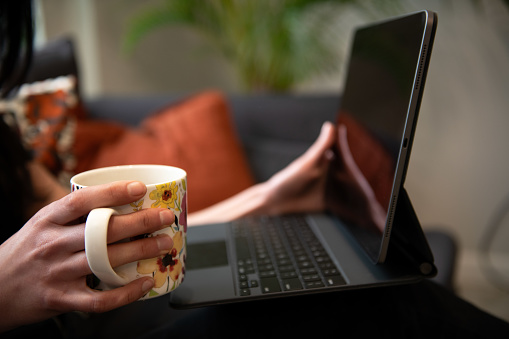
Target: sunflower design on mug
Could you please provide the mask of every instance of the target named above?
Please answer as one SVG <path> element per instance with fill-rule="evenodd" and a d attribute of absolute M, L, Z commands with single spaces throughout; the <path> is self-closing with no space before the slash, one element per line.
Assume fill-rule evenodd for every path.
<path fill-rule="evenodd" d="M 152 200 L 156 200 L 151 204 L 153 208 L 161 207 L 180 210 L 180 206 L 178 204 L 179 197 L 178 194 L 179 188 L 177 182 L 172 182 L 156 185 L 156 189 L 150 192 L 149 198 Z"/>

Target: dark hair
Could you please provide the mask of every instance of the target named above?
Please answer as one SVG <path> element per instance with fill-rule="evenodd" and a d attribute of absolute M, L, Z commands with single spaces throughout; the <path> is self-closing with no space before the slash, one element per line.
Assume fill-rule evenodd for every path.
<path fill-rule="evenodd" d="M 8 125 L 4 118 L 8 112 L 0 112 L 0 141 L 1 145 L 0 158 L 0 216 L 2 220 L 0 231 L 0 242 L 4 241 L 19 229 L 26 221 L 27 216 L 26 210 L 33 197 L 33 188 L 27 166 L 30 156 L 29 152 L 22 146 L 19 134 L 16 127 Z M 14 1 L 0 1 L 0 95 L 3 100 L 16 91 L 26 74 L 31 61 L 34 30 L 33 25 L 31 0 L 18 0 Z"/>

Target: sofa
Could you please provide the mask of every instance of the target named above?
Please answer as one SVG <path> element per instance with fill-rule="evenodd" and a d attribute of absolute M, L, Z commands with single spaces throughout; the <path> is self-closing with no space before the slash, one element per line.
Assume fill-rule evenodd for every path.
<path fill-rule="evenodd" d="M 227 134 L 229 139 L 223 140 L 214 147 L 224 148 L 224 153 L 234 153 L 241 160 L 235 164 L 236 168 L 231 174 L 226 175 L 225 182 L 230 181 L 239 167 L 248 173 L 235 190 L 224 194 L 230 195 L 256 182 L 267 180 L 273 174 L 283 168 L 307 149 L 317 137 L 324 120 L 334 121 L 340 100 L 340 94 L 306 95 L 278 94 L 228 94 L 212 91 L 205 93 L 158 94 L 139 96 L 104 96 L 91 99 L 80 97 L 79 71 L 71 39 L 63 38 L 49 43 L 36 51 L 33 62 L 26 81 L 29 83 L 71 74 L 77 78 L 75 91 L 80 98 L 82 106 L 80 109 L 86 112 L 86 122 L 92 124 L 88 129 L 97 132 L 95 123 L 106 123 L 105 131 L 94 134 L 108 135 L 115 134 L 116 129 L 134 131 L 141 127 L 152 126 L 149 135 L 160 133 L 161 125 L 158 121 L 146 121 L 162 114 L 178 114 L 184 119 L 195 111 L 185 106 L 194 100 L 202 100 L 200 109 L 206 111 L 208 107 L 220 107 L 223 114 L 222 128 L 214 127 L 221 136 Z M 424 224 L 425 233 L 434 255 L 439 274 L 433 279 L 449 288 L 454 288 L 454 272 L 457 248 L 456 241 L 450 235 L 439 230 L 439 224 L 436 228 Z M 94 153 L 99 146 L 88 136 L 83 136 L 80 144 L 91 145 L 86 152 Z M 202 173 L 213 171 L 216 164 L 198 161 Z M 208 128 L 206 115 L 205 121 L 198 117 L 191 129 Z M 229 170 L 225 165 L 218 176 Z M 199 138 L 209 131 L 194 135 Z M 202 145 L 210 147 L 206 139 Z M 106 151 L 105 159 L 112 158 Z M 175 107 L 179 107 L 178 113 L 174 113 Z M 216 199 L 225 198 L 219 194 Z M 211 153 L 207 149 L 202 153 Z M 169 113 L 164 110 L 174 110 Z M 135 138 L 140 137 L 136 132 Z"/>

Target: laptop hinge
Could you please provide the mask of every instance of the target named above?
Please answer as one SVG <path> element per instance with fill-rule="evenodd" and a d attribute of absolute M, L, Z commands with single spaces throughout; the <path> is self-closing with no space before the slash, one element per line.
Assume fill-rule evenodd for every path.
<path fill-rule="evenodd" d="M 434 264 L 434 258 L 424 233 L 421 227 L 418 219 L 407 192 L 402 186 L 398 199 L 387 257 L 386 262 L 392 262 L 401 260 L 400 256 L 404 256 L 414 267 L 422 275 L 428 277 L 432 277 L 437 274 L 437 270 Z"/>

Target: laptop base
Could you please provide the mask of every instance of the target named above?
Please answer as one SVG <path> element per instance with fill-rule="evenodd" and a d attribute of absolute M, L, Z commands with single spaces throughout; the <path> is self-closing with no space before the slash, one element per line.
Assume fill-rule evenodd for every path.
<path fill-rule="evenodd" d="M 190 227 L 188 231 L 188 255 L 185 282 L 177 289 L 171 293 L 170 302 L 172 307 L 181 309 L 273 298 L 352 290 L 413 283 L 436 274 L 436 268 L 433 263 L 433 257 L 419 222 L 406 191 L 403 189 L 398 200 L 390 244 L 386 261 L 382 264 L 374 264 L 360 246 L 351 240 L 348 230 L 339 228 L 335 218 L 321 214 L 309 216 L 310 220 L 320 224 L 318 237 L 332 239 L 342 244 L 329 251 L 333 258 L 348 258 L 336 261 L 347 282 L 343 285 L 312 289 L 305 289 L 258 295 L 241 295 L 241 289 L 236 284 L 236 273 L 228 263 L 234 255 L 230 246 L 223 241 L 229 238 L 228 233 L 231 227 L 227 224 L 218 224 Z M 206 256 L 216 257 L 215 263 L 207 262 L 207 267 L 194 260 Z"/>

